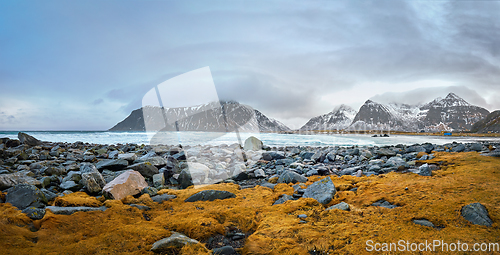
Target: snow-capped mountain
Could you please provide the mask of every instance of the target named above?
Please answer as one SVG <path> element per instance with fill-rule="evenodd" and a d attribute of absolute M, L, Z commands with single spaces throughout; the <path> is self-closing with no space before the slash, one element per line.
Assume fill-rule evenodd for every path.
<path fill-rule="evenodd" d="M 419 126 L 422 128 L 431 130 L 433 126 L 443 124 L 454 130 L 470 130 L 473 124 L 489 115 L 489 111 L 481 107 L 472 105 L 453 93 L 449 93 L 446 98 L 440 100 L 431 102 L 420 109 L 427 111 Z"/>
<path fill-rule="evenodd" d="M 182 131 L 231 132 L 237 129 L 241 131 L 285 131 L 290 129 L 278 121 L 267 117 L 259 111 L 255 110 L 248 106 L 232 101 L 222 101 L 190 107 L 165 108 L 150 106 L 146 106 L 133 111 L 129 116 L 108 131 L 173 131 L 177 130 Z"/>
<path fill-rule="evenodd" d="M 367 100 L 363 106 L 360 109 L 349 129 L 356 130 L 387 130 L 414 131 L 418 129 L 418 121 L 424 117 L 423 112 L 420 107 L 406 104 L 392 103 L 386 105 L 371 101 L 372 100 Z"/>
<path fill-rule="evenodd" d="M 472 105 L 453 93 L 449 93 L 445 98 L 438 98 L 426 104 L 418 105 L 412 105 L 396 103 L 384 104 L 368 100 L 363 104 L 355 115 L 350 124 L 344 124 L 344 128 L 350 130 L 383 130 L 406 131 L 419 131 L 421 130 L 433 132 L 438 131 L 465 130 L 469 130 L 474 123 L 484 118 L 489 112 L 484 108 Z M 337 129 L 326 124 L 334 112 L 312 118 L 301 130 L 332 130 Z M 349 123 L 349 121 L 344 122 Z"/>
<path fill-rule="evenodd" d="M 269 118 L 259 111 L 258 110 L 254 110 L 256 119 L 257 119 L 258 124 L 260 132 L 261 131 L 272 131 L 276 132 L 285 131 L 289 131 L 292 130 L 285 125 L 277 120 L 270 118 Z"/>
<path fill-rule="evenodd" d="M 302 130 L 341 130 L 347 128 L 352 122 L 357 112 L 352 108 L 346 105 L 342 104 L 334 109 L 330 112 L 326 114 L 312 118 L 303 126 L 299 129 Z"/>

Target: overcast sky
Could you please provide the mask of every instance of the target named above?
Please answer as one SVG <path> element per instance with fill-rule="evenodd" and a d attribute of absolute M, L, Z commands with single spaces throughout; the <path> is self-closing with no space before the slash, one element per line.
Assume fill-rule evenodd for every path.
<path fill-rule="evenodd" d="M 357 109 L 369 98 L 381 102 L 424 103 L 453 92 L 471 103 L 493 110 L 500 109 L 500 1 L 296 1 L 138 1 L 8 1 L 0 1 L 0 130 L 106 130 L 123 119 L 134 109 L 140 108 L 142 97 L 154 86 L 183 73 L 209 66 L 219 98 L 236 100 L 249 105 L 293 128 L 298 128 L 310 118 L 330 111 L 339 104 L 347 104 Z"/>

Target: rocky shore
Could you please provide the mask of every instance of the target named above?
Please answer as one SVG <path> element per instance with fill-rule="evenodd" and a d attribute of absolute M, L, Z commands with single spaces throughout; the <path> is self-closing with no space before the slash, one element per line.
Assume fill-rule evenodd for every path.
<path fill-rule="evenodd" d="M 380 147 L 268 147 L 253 136 L 246 140 L 243 148 L 237 144 L 214 146 L 147 145 L 129 144 L 106 145 L 82 143 L 60 143 L 44 142 L 20 132 L 17 140 L 0 138 L 0 205 L 5 216 L 14 212 L 7 207 L 12 206 L 23 214 L 15 216 L 23 222 L 16 227 L 29 229 L 34 233 L 44 228 L 44 223 L 57 215 L 71 217 L 75 215 L 105 213 L 113 208 L 134 208 L 145 222 L 153 222 L 160 217 L 173 217 L 173 211 L 179 208 L 192 208 L 203 211 L 209 204 L 217 201 L 250 200 L 257 194 L 265 204 L 254 210 L 251 222 L 228 221 L 211 214 L 202 219 L 188 214 L 198 227 L 179 226 L 174 222 L 160 222 L 172 233 L 158 232 L 158 240 L 149 241 L 144 244 L 149 252 L 164 253 L 173 251 L 188 254 L 189 249 L 198 249 L 198 253 L 212 250 L 213 254 L 231 254 L 255 252 L 256 248 L 245 242 L 257 238 L 260 227 L 268 219 L 261 218 L 272 208 L 292 208 L 296 206 L 311 206 L 322 213 L 339 210 L 359 213 L 360 202 L 353 197 L 362 196 L 374 180 L 404 178 L 421 182 L 422 178 L 438 178 L 435 173 L 443 171 L 443 161 L 438 155 L 474 155 L 495 160 L 500 156 L 500 143 L 485 142 L 467 143 L 397 145 Z M 491 217 L 491 210 L 478 201 L 459 207 L 461 217 L 472 224 L 490 227 L 498 215 Z M 397 203 L 395 197 L 381 195 L 374 202 L 371 197 L 360 204 L 365 206 L 390 210 L 408 205 Z M 308 254 L 324 254 L 318 251 L 335 250 L 335 247 L 309 240 L 300 246 L 307 247 Z M 415 224 L 440 229 L 449 223 L 414 216 L 410 220 Z M 298 224 L 307 225 L 321 217 L 303 209 L 295 216 Z M 286 253 L 284 250 L 269 253 Z M 194 234 L 205 229 L 206 233 Z M 188 225 L 187 220 L 178 220 Z M 146 251 L 141 246 L 138 251 Z"/>

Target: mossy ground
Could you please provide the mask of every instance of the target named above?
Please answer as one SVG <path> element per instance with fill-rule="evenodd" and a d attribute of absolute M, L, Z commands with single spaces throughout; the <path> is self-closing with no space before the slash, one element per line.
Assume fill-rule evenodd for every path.
<path fill-rule="evenodd" d="M 409 173 L 391 173 L 386 175 L 357 178 L 349 176 L 331 177 L 338 191 L 333 201 L 324 206 L 312 199 L 301 199 L 274 206 L 273 202 L 282 194 L 293 194 L 292 185 L 278 184 L 274 190 L 258 186 L 254 188 L 241 190 L 235 184 L 221 184 L 183 190 L 161 190 L 159 194 L 166 193 L 177 195 L 176 199 L 159 204 L 152 202 L 148 194 L 138 198 L 128 197 L 121 201 L 99 201 L 80 193 L 57 200 L 62 204 L 98 206 L 102 203 L 110 208 L 104 212 L 80 212 L 69 216 L 47 213 L 43 220 L 33 221 L 9 204 L 0 204 L 0 246 L 3 254 L 148 254 L 153 243 L 170 235 L 171 231 L 181 232 L 192 238 L 203 241 L 216 234 L 224 234 L 227 228 L 235 227 L 251 234 L 240 252 L 244 254 L 305 254 L 316 249 L 317 254 L 357 254 L 366 253 L 366 240 L 381 243 L 394 243 L 400 240 L 419 242 L 438 240 L 449 243 L 463 242 L 470 243 L 500 243 L 500 158 L 487 157 L 472 153 L 436 153 L 436 158 L 427 162 L 441 164 L 441 170 L 434 171 L 432 178 Z M 490 227 L 474 225 L 460 217 L 461 206 L 478 201 L 486 207 L 494 224 Z M 227 190 L 236 194 L 236 198 L 206 202 L 185 203 L 185 199 L 203 189 Z M 351 211 L 324 210 L 329 206 L 343 201 L 351 205 Z M 370 206 L 373 202 L 384 199 L 400 207 L 392 209 Z M 201 245 L 184 248 L 179 254 L 205 254 Z M 433 228 L 416 225 L 411 220 L 426 218 L 440 228 Z M 122 202 L 144 204 L 151 207 L 151 211 L 141 211 Z M 306 223 L 299 223 L 298 214 L 307 214 Z M 309 178 L 308 185 L 325 177 L 314 176 Z M 357 186 L 357 192 L 348 191 Z"/>

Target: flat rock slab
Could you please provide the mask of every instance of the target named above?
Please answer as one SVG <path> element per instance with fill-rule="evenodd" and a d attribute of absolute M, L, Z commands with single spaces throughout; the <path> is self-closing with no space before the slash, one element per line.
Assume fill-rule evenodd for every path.
<path fill-rule="evenodd" d="M 150 198 L 155 202 L 160 203 L 164 201 L 168 201 L 169 200 L 174 199 L 178 196 L 166 194 L 161 194 L 163 195 L 157 195 Z"/>
<path fill-rule="evenodd" d="M 482 204 L 478 203 L 472 203 L 463 207 L 461 211 L 461 215 L 467 220 L 476 225 L 490 226 L 494 223 L 493 222 L 490 218 L 487 210 Z"/>
<path fill-rule="evenodd" d="M 96 168 L 99 170 L 107 169 L 112 171 L 116 171 L 121 170 L 128 166 L 128 161 L 124 159 L 107 159 L 100 161 L 96 164 Z"/>
<path fill-rule="evenodd" d="M 52 213 L 57 214 L 66 215 L 70 215 L 76 212 L 80 212 L 97 211 L 104 211 L 108 208 L 104 206 L 100 207 L 66 207 L 52 206 L 48 206 L 44 209 L 48 210 L 47 209 L 51 211 Z"/>
<path fill-rule="evenodd" d="M 327 177 L 323 179 L 315 182 L 307 187 L 302 197 L 305 198 L 313 198 L 317 200 L 319 202 L 324 205 L 328 204 L 333 198 L 336 192 L 336 189 L 330 177 Z"/>
<path fill-rule="evenodd" d="M 398 207 L 397 205 L 394 205 L 389 202 L 384 200 L 385 199 L 380 199 L 382 200 L 379 200 L 372 204 L 372 206 L 376 206 L 383 207 L 390 209 L 392 209 Z"/>
<path fill-rule="evenodd" d="M 420 225 L 434 228 L 435 226 L 434 224 L 426 219 L 414 219 L 413 222 L 414 223 L 418 225 Z"/>
<path fill-rule="evenodd" d="M 336 204 L 327 208 L 326 210 L 329 210 L 338 209 L 346 211 L 350 211 L 350 207 L 349 204 L 345 203 L 346 202 L 343 202 Z"/>
<path fill-rule="evenodd" d="M 172 232 L 172 234 L 170 237 L 162 239 L 154 243 L 151 249 L 151 251 L 155 252 L 156 253 L 161 253 L 167 250 L 167 249 L 176 248 L 181 248 L 187 245 L 200 243 L 196 240 L 190 238 L 182 234 L 176 232 Z"/>
<path fill-rule="evenodd" d="M 221 199 L 235 198 L 236 196 L 235 194 L 227 191 L 211 190 L 204 190 L 193 195 L 186 199 L 185 202 L 207 201 L 213 201 L 217 199 Z"/>

